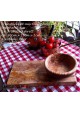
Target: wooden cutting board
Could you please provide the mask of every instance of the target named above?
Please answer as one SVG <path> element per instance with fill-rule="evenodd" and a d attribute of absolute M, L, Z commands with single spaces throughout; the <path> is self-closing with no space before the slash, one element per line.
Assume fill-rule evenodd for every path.
<path fill-rule="evenodd" d="M 55 85 L 53 84 L 62 85 L 72 85 L 76 84 L 76 79 L 75 75 L 72 75 L 66 78 L 60 79 L 55 79 L 52 77 L 51 77 L 48 75 L 44 65 L 44 61 L 42 60 L 38 60 L 40 61 L 27 61 L 15 62 L 13 65 L 12 69 L 10 73 L 9 78 L 7 82 L 8 87 L 9 86 L 16 85 L 23 85 L 32 86 L 47 85 Z"/>

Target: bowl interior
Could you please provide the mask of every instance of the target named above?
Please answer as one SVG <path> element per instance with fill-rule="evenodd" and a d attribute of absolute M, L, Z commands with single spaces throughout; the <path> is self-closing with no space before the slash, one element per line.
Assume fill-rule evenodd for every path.
<path fill-rule="evenodd" d="M 59 54 L 54 55 L 56 56 L 52 55 L 48 56 L 46 60 L 45 64 L 48 70 L 54 73 L 59 74 L 64 74 L 69 72 L 75 68 L 76 64 L 76 60 L 71 56 L 67 54 L 63 54 L 57 53 Z"/>

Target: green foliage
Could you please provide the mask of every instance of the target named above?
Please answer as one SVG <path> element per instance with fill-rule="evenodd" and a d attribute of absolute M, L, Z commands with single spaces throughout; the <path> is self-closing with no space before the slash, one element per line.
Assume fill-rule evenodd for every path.
<path fill-rule="evenodd" d="M 54 25 L 54 28 L 55 26 L 53 33 L 51 34 L 55 36 L 55 38 L 59 38 L 63 36 L 61 36 L 61 31 L 62 33 L 64 26 L 65 28 L 65 22 L 57 21 L 43 21 L 41 22 L 42 26 L 48 26 L 48 27 L 50 31 L 51 26 Z"/>

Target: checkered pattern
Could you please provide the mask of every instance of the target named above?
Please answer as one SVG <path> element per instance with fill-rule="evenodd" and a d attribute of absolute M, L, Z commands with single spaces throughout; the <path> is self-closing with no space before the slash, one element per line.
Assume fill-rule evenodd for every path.
<path fill-rule="evenodd" d="M 40 50 L 35 51 L 33 50 L 29 50 L 27 49 L 27 45 L 25 41 L 23 41 L 13 44 L 9 47 L 4 49 L 5 50 L 0 51 L 0 73 L 4 83 L 6 83 L 7 80 L 11 69 L 14 62 L 15 61 L 20 61 L 24 60 L 22 61 L 37 60 L 42 60 L 44 59 L 45 61 L 45 57 L 42 57 L 40 54 Z M 10 89 L 11 88 L 7 88 L 8 91 L 11 92 L 73 92 L 80 91 L 80 48 L 74 45 L 71 44 L 65 47 L 62 47 L 60 51 L 62 53 L 67 53 L 73 56 L 75 56 L 78 62 L 78 66 L 76 71 L 76 75 L 77 81 L 76 85 L 72 86 L 57 86 L 59 85 L 53 86 L 55 85 L 51 86 L 47 86 L 31 87 L 24 86 L 20 88 L 19 89 L 16 85 L 15 87 Z M 60 39 L 62 43 L 62 44 L 66 44 L 67 42 L 63 40 Z"/>

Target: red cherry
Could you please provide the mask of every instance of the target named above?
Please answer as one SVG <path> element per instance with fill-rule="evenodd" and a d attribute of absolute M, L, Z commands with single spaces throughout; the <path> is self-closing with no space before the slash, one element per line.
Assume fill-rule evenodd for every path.
<path fill-rule="evenodd" d="M 47 41 L 44 40 L 40 41 L 40 46 L 45 46 L 46 42 Z"/>
<path fill-rule="evenodd" d="M 51 43 L 53 43 L 55 39 L 52 35 L 51 37 L 48 38 L 48 41 Z"/>
<path fill-rule="evenodd" d="M 44 47 L 41 48 L 43 55 L 47 57 L 49 54 L 48 50 Z"/>
<path fill-rule="evenodd" d="M 53 43 L 46 43 L 46 48 L 48 49 L 52 49 L 53 47 Z"/>

